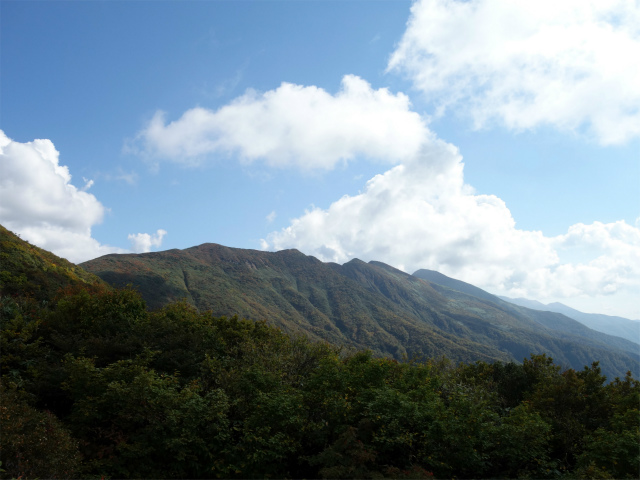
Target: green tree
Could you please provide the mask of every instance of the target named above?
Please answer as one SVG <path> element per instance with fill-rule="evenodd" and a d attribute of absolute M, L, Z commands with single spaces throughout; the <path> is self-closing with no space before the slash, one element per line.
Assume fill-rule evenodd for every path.
<path fill-rule="evenodd" d="M 59 420 L 50 412 L 42 412 L 27 404 L 24 398 L 17 390 L 2 386 L 0 390 L 0 459 L 3 470 L 1 478 L 77 478 L 80 471 L 81 458 L 78 449 L 78 444 Z"/>

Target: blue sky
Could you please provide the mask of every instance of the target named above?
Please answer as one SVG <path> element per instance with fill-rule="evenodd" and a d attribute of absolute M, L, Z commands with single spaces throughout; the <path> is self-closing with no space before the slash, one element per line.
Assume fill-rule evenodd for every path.
<path fill-rule="evenodd" d="M 36 244 L 77 262 L 108 253 L 185 248 L 207 242 L 242 248 L 269 249 L 294 248 L 328 261 L 380 260 L 408 271 L 429 267 L 499 294 L 562 302 L 582 310 L 640 318 L 640 112 L 640 35 L 638 2 L 565 2 L 561 4 L 500 1 L 331 1 L 57 2 L 1 2 L 0 127 L 4 133 L 1 172 L 0 222 Z"/>

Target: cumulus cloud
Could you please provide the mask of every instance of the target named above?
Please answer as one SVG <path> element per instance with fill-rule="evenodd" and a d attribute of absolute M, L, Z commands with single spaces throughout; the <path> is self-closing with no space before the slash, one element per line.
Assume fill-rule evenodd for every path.
<path fill-rule="evenodd" d="M 163 237 L 168 233 L 164 230 L 158 229 L 156 233 L 152 235 L 147 233 L 129 234 L 128 238 L 132 246 L 132 250 L 136 253 L 143 253 L 150 252 L 152 247 L 160 247 L 162 243 Z"/>
<path fill-rule="evenodd" d="M 630 225 L 623 221 L 606 224 L 599 222 L 587 225 L 581 223 L 571 226 L 566 233 L 552 239 L 554 245 L 562 257 L 563 252 L 576 253 L 587 261 L 559 265 L 553 274 L 548 276 L 546 288 L 555 291 L 559 291 L 566 297 L 582 294 L 592 295 L 617 293 L 622 290 L 640 289 L 640 229 Z"/>
<path fill-rule="evenodd" d="M 110 253 L 125 253 L 127 250 L 102 244 L 92 237 L 91 230 L 93 226 L 102 222 L 106 209 L 95 196 L 85 191 L 93 184 L 85 179 L 85 185 L 80 190 L 70 182 L 72 178 L 68 167 L 59 164 L 59 153 L 49 139 L 37 139 L 31 142 L 22 143 L 11 140 L 0 129 L 0 223 L 23 238 L 38 246 L 76 263 Z"/>
<path fill-rule="evenodd" d="M 441 113 L 451 107 L 472 116 L 476 127 L 483 127 L 496 119 L 515 131 L 543 125 L 578 131 L 584 127 L 601 144 L 618 144 L 640 136 L 640 62 L 640 5 L 637 1 L 619 0 L 542 0 L 535 2 L 524 0 L 419 0 L 413 5 L 406 32 L 389 62 L 388 69 L 406 73 L 417 87 L 438 105 Z"/>
<path fill-rule="evenodd" d="M 433 269 L 493 291 L 532 298 L 562 298 L 583 295 L 609 294 L 640 289 L 640 230 L 623 222 L 610 224 L 576 225 L 570 227 L 566 235 L 547 237 L 541 232 L 517 229 L 510 211 L 501 199 L 491 195 L 477 195 L 464 183 L 462 158 L 455 147 L 440 141 L 426 143 L 415 157 L 369 180 L 363 192 L 354 196 L 344 196 L 325 209 L 313 208 L 281 230 L 270 234 L 261 244 L 266 249 L 297 248 L 322 260 L 342 263 L 356 257 L 366 260 L 379 260 L 411 273 L 420 268 Z M 569 252 L 579 252 L 578 260 L 565 262 L 561 259 Z"/>
<path fill-rule="evenodd" d="M 318 87 L 284 83 L 276 89 L 263 93 L 249 91 L 229 104 L 215 111 L 199 107 L 188 110 L 178 120 L 167 123 L 164 112 L 157 112 L 147 126 L 137 135 L 136 148 L 139 153 L 155 161 L 166 160 L 189 164 L 199 164 L 213 154 L 237 154 L 245 163 L 261 159 L 271 167 L 295 167 L 305 170 L 333 168 L 338 162 L 347 161 L 358 155 L 380 160 L 394 162 L 398 159 L 415 154 L 429 130 L 420 115 L 411 111 L 408 97 L 402 93 L 394 94 L 384 88 L 375 90 L 365 80 L 353 75 L 343 77 L 341 91 L 333 95 Z"/>

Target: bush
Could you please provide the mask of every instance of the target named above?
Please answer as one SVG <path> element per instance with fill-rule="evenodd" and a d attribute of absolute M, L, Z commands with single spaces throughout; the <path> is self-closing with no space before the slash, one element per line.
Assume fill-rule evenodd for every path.
<path fill-rule="evenodd" d="M 3 478 L 73 478 L 77 476 L 80 460 L 77 443 L 54 415 L 49 412 L 42 412 L 28 405 L 15 390 L 0 388 L 0 429 L 2 433 L 0 440 L 0 458 L 4 469 Z"/>

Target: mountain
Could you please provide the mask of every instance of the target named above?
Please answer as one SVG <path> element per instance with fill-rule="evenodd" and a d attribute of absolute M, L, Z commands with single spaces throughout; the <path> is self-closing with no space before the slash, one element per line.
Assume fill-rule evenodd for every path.
<path fill-rule="evenodd" d="M 497 297 L 475 286 L 459 280 L 454 279 L 436 271 L 424 269 L 421 269 L 413 273 L 414 276 L 438 285 L 442 286 L 482 299 L 492 302 L 496 301 Z"/>
<path fill-rule="evenodd" d="M 510 314 L 522 317 L 553 330 L 561 338 L 568 338 L 574 336 L 580 337 L 584 343 L 597 342 L 602 342 L 611 347 L 625 351 L 635 356 L 640 355 L 640 350 L 637 344 L 627 339 L 608 334 L 604 334 L 588 327 L 572 318 L 559 312 L 554 312 L 528 307 L 528 302 L 521 306 L 509 302 L 467 283 L 446 276 L 438 272 L 423 269 L 416 271 L 413 275 L 439 285 L 441 289 L 448 289 L 469 294 L 487 302 Z"/>
<path fill-rule="evenodd" d="M 501 299 L 514 304 L 537 310 L 548 311 L 560 313 L 579 322 L 596 331 L 624 338 L 635 343 L 640 345 L 640 321 L 621 317 L 598 314 L 585 313 L 574 309 L 558 302 L 551 303 L 546 305 L 540 302 L 523 298 L 518 298 L 500 297 Z"/>
<path fill-rule="evenodd" d="M 192 248 L 142 254 L 108 255 L 80 265 L 112 285 L 135 285 L 151 308 L 158 308 L 172 301 L 184 299 L 201 310 L 209 310 L 215 315 L 236 315 L 257 320 L 264 319 L 290 333 L 302 333 L 312 338 L 350 347 L 371 349 L 377 354 L 399 358 L 416 356 L 435 357 L 444 355 L 456 361 L 519 361 L 533 353 L 547 353 L 560 364 L 579 369 L 597 359 L 608 377 L 623 376 L 627 370 L 640 371 L 638 353 L 628 342 L 593 331 L 562 315 L 535 311 L 508 303 L 468 284 L 465 292 L 411 275 L 379 262 L 366 263 L 355 259 L 343 265 L 322 262 L 295 250 L 271 252 L 230 248 L 215 244 L 205 244 Z"/>
<path fill-rule="evenodd" d="M 210 310 L 215 315 L 236 315 L 257 320 L 264 319 L 290 333 L 304 334 L 316 339 L 357 348 L 369 348 L 379 354 L 400 358 L 404 355 L 446 356 L 467 361 L 476 359 L 507 360 L 511 357 L 504 352 L 470 341 L 465 341 L 448 332 L 436 331 L 392 301 L 377 294 L 340 272 L 350 267 L 323 263 L 296 250 L 285 250 L 276 253 L 229 248 L 213 243 L 187 249 L 133 255 L 109 255 L 81 264 L 85 269 L 96 274 L 111 284 L 121 286 L 133 283 L 153 310 L 175 300 L 184 299 L 201 310 Z"/>
<path fill-rule="evenodd" d="M 63 288 L 79 284 L 88 285 L 95 284 L 106 285 L 101 279 L 78 266 L 45 250 L 30 244 L 0 225 L 0 294 L 5 295 L 15 295 L 28 296 L 40 301 L 49 301 Z"/>
<path fill-rule="evenodd" d="M 567 318 L 547 311 L 526 316 L 528 309 L 497 301 L 487 293 L 439 276 L 449 287 L 420 279 L 379 262 L 324 263 L 293 250 L 271 253 L 232 249 L 211 245 L 154 254 L 104 257 L 92 263 L 138 282 L 158 304 L 173 296 L 251 312 L 263 307 L 270 321 L 318 338 L 335 335 L 336 343 L 371 346 L 388 356 L 414 351 L 466 360 L 469 364 L 399 362 L 360 351 L 345 355 L 338 347 L 288 335 L 264 322 L 211 316 L 179 301 L 152 312 L 136 291 L 113 288 L 81 269 L 0 229 L 2 288 L 0 299 L 0 421 L 0 457 L 6 478 L 92 477 L 129 478 L 211 478 L 212 472 L 222 478 L 446 478 L 586 477 L 637 478 L 638 382 L 630 376 L 608 384 L 599 367 L 562 371 L 572 353 L 577 367 L 598 357 L 610 377 L 632 358 L 613 348 L 596 347 L 598 338 L 563 337 L 532 319 Z M 517 358 L 514 347 L 564 356 L 562 366 L 539 354 L 520 364 L 471 362 L 475 359 Z"/>

